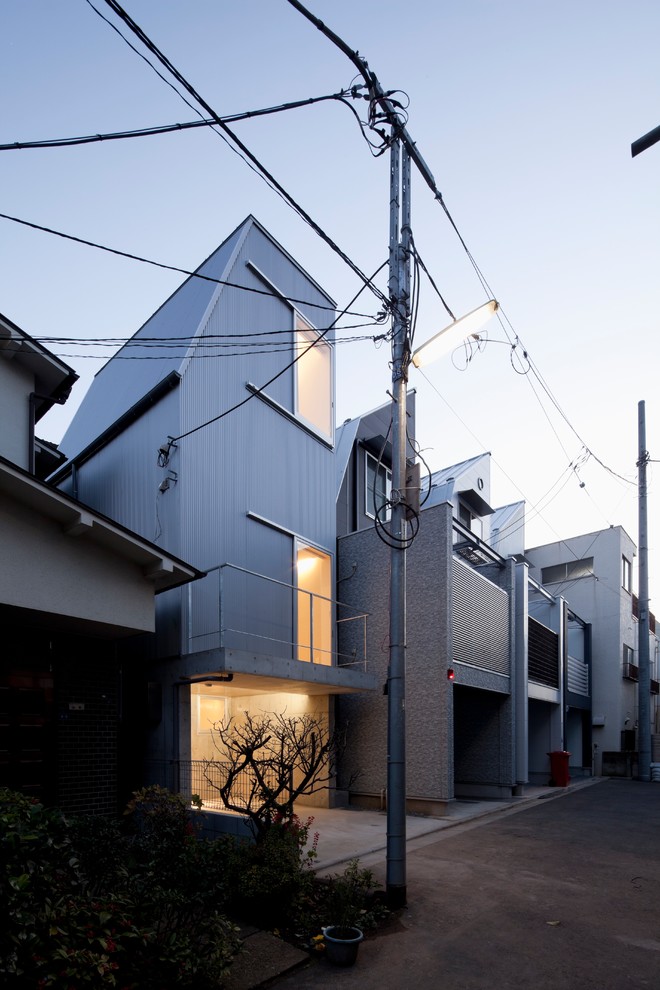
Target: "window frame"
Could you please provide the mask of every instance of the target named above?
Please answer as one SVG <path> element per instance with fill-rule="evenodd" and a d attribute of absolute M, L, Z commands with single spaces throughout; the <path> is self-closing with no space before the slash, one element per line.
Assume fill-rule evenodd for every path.
<path fill-rule="evenodd" d="M 333 344 L 304 316 L 297 309 L 293 308 L 292 313 L 293 331 L 293 352 L 296 359 L 293 369 L 293 412 L 296 419 L 317 436 L 332 445 L 334 444 L 334 377 L 335 373 L 334 350 Z M 322 425 L 308 417 L 301 411 L 300 398 L 301 391 L 300 382 L 301 373 L 305 367 L 305 356 L 308 348 L 298 350 L 299 335 L 306 336 L 308 342 L 323 353 L 327 348 L 328 362 L 328 378 L 327 383 L 329 403 L 328 410 L 328 433 Z M 316 336 L 316 343 L 310 338 Z"/>
<path fill-rule="evenodd" d="M 370 493 L 369 470 L 369 460 L 373 461 L 375 465 L 375 469 L 374 479 L 376 480 L 378 476 L 378 471 L 382 469 L 385 473 L 385 496 L 384 501 L 386 502 L 390 499 L 392 488 L 392 469 L 385 464 L 382 459 L 377 458 L 365 449 L 364 474 L 364 511 L 366 516 L 371 519 L 375 519 L 377 510 L 376 501 L 376 490 L 374 485 L 373 496 L 374 513 L 370 511 Z M 385 521 L 389 520 L 391 515 L 391 511 L 388 507 L 385 514 Z"/>
<path fill-rule="evenodd" d="M 207 728 L 201 728 L 201 720 L 202 699 L 209 699 L 215 702 L 223 702 L 224 706 L 224 717 L 220 720 L 226 722 L 230 716 L 229 699 L 226 695 L 215 695 L 208 692 L 200 691 L 191 693 L 191 705 L 194 704 L 196 709 L 194 720 L 196 724 L 196 735 L 210 735 L 213 731 L 211 727 Z"/>
<path fill-rule="evenodd" d="M 627 593 L 632 594 L 632 561 L 627 558 L 624 553 L 622 556 L 622 568 L 621 577 L 622 587 Z"/>
<path fill-rule="evenodd" d="M 594 557 L 587 557 L 541 567 L 541 585 L 570 583 L 586 578 L 593 577 L 595 573 L 594 568 Z"/>
<path fill-rule="evenodd" d="M 333 598 L 333 591 L 335 579 L 335 557 L 329 550 L 299 536 L 295 536 L 293 540 L 294 582 L 294 611 L 293 624 L 295 639 L 295 658 L 300 661 L 327 666 L 334 666 L 336 649 L 335 640 L 335 602 Z M 324 650 L 322 644 L 320 649 L 313 640 L 304 644 L 300 642 L 301 616 L 301 600 L 308 604 L 310 593 L 312 598 L 316 597 L 327 603 L 328 613 L 329 650 Z M 301 585 L 298 569 L 300 551 L 308 551 L 312 554 L 327 560 L 329 567 L 328 595 L 323 595 L 309 590 Z M 320 660 L 315 657 L 315 650 L 322 655 Z M 323 660 L 323 655 L 327 655 L 327 660 Z M 323 610 L 325 605 L 318 603 Z"/>

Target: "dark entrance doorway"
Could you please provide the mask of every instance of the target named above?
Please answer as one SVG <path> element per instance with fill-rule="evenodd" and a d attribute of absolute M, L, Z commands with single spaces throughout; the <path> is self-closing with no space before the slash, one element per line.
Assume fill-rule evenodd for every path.
<path fill-rule="evenodd" d="M 8 787 L 47 803 L 52 800 L 54 780 L 53 765 L 53 704 L 54 696 L 52 675 L 47 672 L 12 670 L 0 675 L 0 786 Z"/>

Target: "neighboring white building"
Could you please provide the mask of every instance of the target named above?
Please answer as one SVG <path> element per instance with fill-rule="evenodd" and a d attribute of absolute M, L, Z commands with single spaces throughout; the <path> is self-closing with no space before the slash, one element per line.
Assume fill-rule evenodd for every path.
<path fill-rule="evenodd" d="M 621 526 L 612 527 L 526 550 L 531 575 L 556 595 L 564 597 L 575 610 L 592 625 L 593 715 L 593 761 L 595 774 L 614 772 L 611 765 L 623 762 L 610 757 L 603 758 L 603 753 L 634 752 L 637 748 L 638 706 L 638 639 L 637 600 L 633 592 L 633 563 L 636 552 L 636 545 Z M 651 707 L 652 732 L 656 731 L 656 718 L 658 687 L 658 641 L 655 630 L 655 618 L 650 615 Z M 631 756 L 625 771 L 632 772 Z"/>
<path fill-rule="evenodd" d="M 126 686 L 134 678 L 136 664 L 120 659 L 119 644 L 155 628 L 155 595 L 202 576 L 199 571 L 74 498 L 49 486 L 42 478 L 58 461 L 57 450 L 34 436 L 35 425 L 53 404 L 65 401 L 77 376 L 72 369 L 8 319 L 0 315 L 0 617 L 2 624 L 0 679 L 0 784 L 55 804 L 70 812 L 114 813 L 123 805 L 133 786 L 138 786 L 130 760 L 125 759 L 136 723 L 139 734 L 143 725 L 132 718 L 131 701 L 141 718 L 147 696 L 126 697 Z"/>

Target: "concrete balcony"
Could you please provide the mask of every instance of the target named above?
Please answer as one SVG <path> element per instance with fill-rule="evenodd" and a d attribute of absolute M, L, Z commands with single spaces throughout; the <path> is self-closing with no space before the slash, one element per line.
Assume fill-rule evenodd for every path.
<path fill-rule="evenodd" d="M 193 678 L 231 677 L 233 688 L 242 687 L 250 691 L 286 691 L 305 694 L 335 694 L 375 690 L 376 677 L 369 673 L 366 650 L 368 614 L 353 607 L 241 567 L 226 563 L 210 569 L 206 577 L 188 589 L 187 626 L 183 652 L 184 676 Z"/>

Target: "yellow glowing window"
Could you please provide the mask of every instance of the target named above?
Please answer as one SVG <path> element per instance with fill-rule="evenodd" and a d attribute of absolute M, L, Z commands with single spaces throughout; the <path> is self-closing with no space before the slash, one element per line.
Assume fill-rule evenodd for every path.
<path fill-rule="evenodd" d="M 331 600 L 332 564 L 330 556 L 314 548 L 298 543 L 296 560 L 297 580 L 297 659 L 330 665 L 332 661 L 332 605 Z"/>
<path fill-rule="evenodd" d="M 332 350 L 329 344 L 319 338 L 319 334 L 297 314 L 295 329 L 295 355 L 302 355 L 294 366 L 296 370 L 296 414 L 326 438 L 332 439 Z"/>

